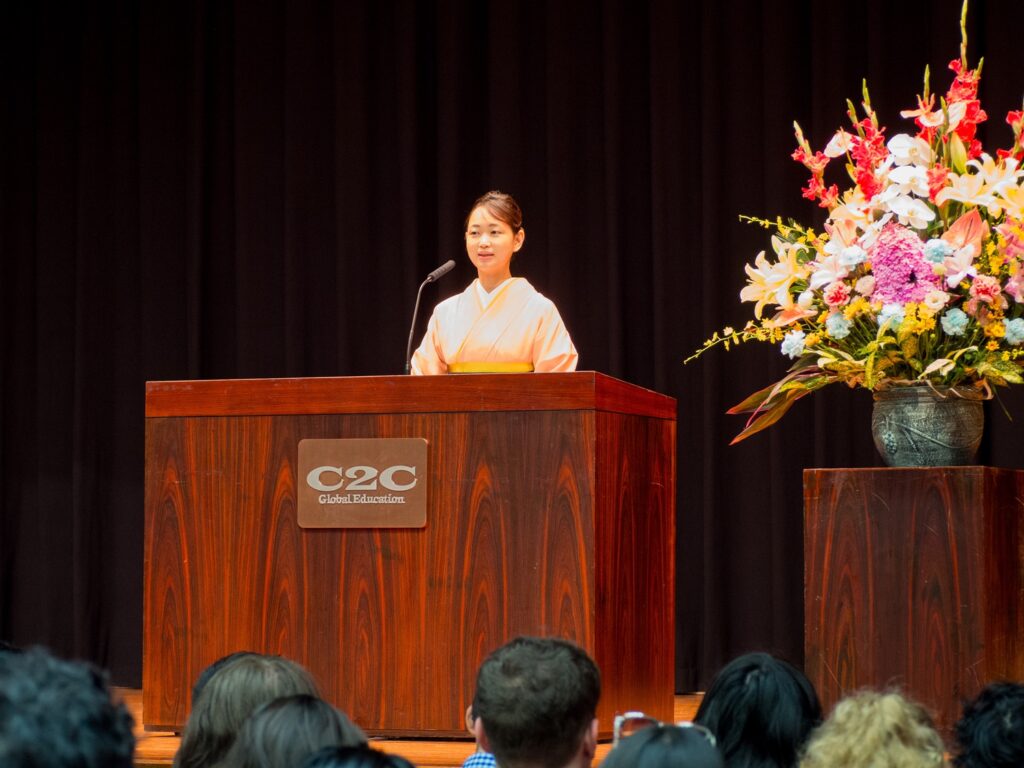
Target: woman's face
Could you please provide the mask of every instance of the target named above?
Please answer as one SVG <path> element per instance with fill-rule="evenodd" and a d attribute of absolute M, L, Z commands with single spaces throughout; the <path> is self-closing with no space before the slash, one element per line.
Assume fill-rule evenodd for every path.
<path fill-rule="evenodd" d="M 478 271 L 478 276 L 484 288 L 488 291 L 510 276 L 510 264 L 513 254 L 521 248 L 526 234 L 523 229 L 514 233 L 510 225 L 493 216 L 483 205 L 474 209 L 469 217 L 465 236 L 467 253 L 471 261 Z"/>

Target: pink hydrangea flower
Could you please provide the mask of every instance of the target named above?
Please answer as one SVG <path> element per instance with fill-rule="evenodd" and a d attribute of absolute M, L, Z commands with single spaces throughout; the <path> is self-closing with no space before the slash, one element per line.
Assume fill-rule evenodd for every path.
<path fill-rule="evenodd" d="M 850 290 L 849 286 L 839 280 L 828 285 L 823 292 L 823 299 L 830 308 L 834 308 L 845 304 L 849 301 L 850 295 Z"/>
<path fill-rule="evenodd" d="M 916 234 L 895 222 L 890 222 L 883 228 L 871 250 L 871 262 L 876 284 L 871 299 L 885 303 L 921 302 L 931 290 L 941 289 L 941 279 L 935 275 L 931 264 L 924 256 L 924 244 Z"/>

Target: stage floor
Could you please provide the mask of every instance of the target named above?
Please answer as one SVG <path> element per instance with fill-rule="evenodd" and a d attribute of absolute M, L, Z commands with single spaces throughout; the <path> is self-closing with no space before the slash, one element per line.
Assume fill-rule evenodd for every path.
<path fill-rule="evenodd" d="M 418 766 L 427 766 L 445 768 L 457 768 L 475 749 L 471 740 L 459 741 L 431 740 L 372 739 L 373 746 L 386 752 L 399 754 Z M 123 697 L 135 720 L 137 741 L 135 760 L 135 766 L 170 766 L 181 739 L 170 733 L 147 733 L 141 729 L 142 715 L 142 690 L 121 688 L 116 690 Z M 679 721 L 692 719 L 702 698 L 700 694 L 675 696 L 675 719 Z M 598 750 L 598 762 L 604 757 L 610 748 L 610 744 L 601 744 Z"/>

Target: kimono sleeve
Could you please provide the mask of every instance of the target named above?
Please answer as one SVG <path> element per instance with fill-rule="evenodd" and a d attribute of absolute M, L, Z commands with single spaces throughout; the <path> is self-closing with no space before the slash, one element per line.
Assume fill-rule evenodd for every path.
<path fill-rule="evenodd" d="M 428 323 L 427 330 L 421 343 L 414 353 L 411 362 L 410 370 L 412 375 L 429 375 L 444 374 L 448 371 L 446 363 L 442 360 L 437 311 L 435 308 Z"/>
<path fill-rule="evenodd" d="M 547 306 L 541 316 L 533 347 L 534 372 L 568 372 L 575 371 L 579 354 L 574 346 L 555 305 L 546 299 Z"/>

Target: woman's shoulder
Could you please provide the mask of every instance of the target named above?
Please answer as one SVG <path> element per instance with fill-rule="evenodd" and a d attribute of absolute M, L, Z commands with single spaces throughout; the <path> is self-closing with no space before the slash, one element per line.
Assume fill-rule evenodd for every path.
<path fill-rule="evenodd" d="M 524 278 L 518 278 L 520 283 L 524 299 L 528 301 L 530 305 L 545 311 L 557 311 L 557 308 L 553 301 L 537 290 Z"/>

